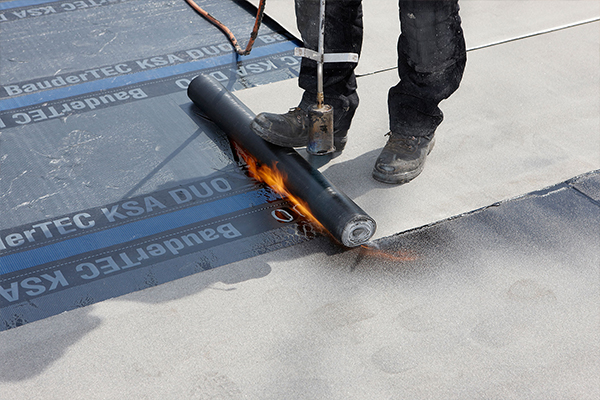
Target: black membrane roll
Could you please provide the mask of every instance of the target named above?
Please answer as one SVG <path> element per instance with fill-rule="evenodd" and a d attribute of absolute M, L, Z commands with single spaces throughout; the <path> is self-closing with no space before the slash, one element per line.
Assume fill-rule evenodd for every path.
<path fill-rule="evenodd" d="M 265 141 L 254 133 L 250 126 L 255 114 L 216 80 L 208 75 L 198 75 L 188 86 L 188 96 L 202 112 L 220 128 L 225 134 L 261 163 L 269 167 L 275 166 L 286 178 L 286 188 L 293 195 L 305 202 L 313 215 L 334 238 L 347 247 L 356 247 L 368 241 L 375 234 L 376 222 L 356 204 L 330 182 L 293 149 L 276 146 Z"/>

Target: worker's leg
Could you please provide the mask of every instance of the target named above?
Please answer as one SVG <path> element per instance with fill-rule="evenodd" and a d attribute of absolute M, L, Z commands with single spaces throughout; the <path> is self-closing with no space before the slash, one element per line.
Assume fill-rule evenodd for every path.
<path fill-rule="evenodd" d="M 355 53 L 360 54 L 362 45 L 363 26 L 361 0 L 328 0 L 326 4 L 325 53 Z M 323 84 L 326 104 L 334 106 L 335 130 L 348 130 L 355 110 L 358 105 L 357 86 L 354 71 L 357 63 L 325 63 Z M 316 51 L 318 47 L 319 23 L 319 0 L 296 0 L 296 10 L 297 22 L 304 44 L 308 48 Z M 316 103 L 317 81 L 317 70 L 315 61 L 303 59 L 299 79 L 299 86 L 305 91 L 300 108 L 306 108 Z"/>
<path fill-rule="evenodd" d="M 305 91 L 298 109 L 294 109 L 283 115 L 265 113 L 258 115 L 252 126 L 256 133 L 263 138 L 276 144 L 293 147 L 307 145 L 309 122 L 307 112 L 308 108 L 316 103 L 317 82 L 316 61 L 303 59 L 298 84 Z M 323 82 L 325 98 L 325 103 L 334 107 L 334 129 L 336 140 L 336 146 L 340 151 L 345 144 L 345 138 L 358 103 L 356 79 L 354 73 L 356 63 L 325 63 L 324 68 L 324 78 Z M 327 0 L 326 8 L 325 52 L 360 53 L 362 42 L 362 9 L 360 0 Z M 305 47 L 314 50 L 318 50 L 320 0 L 296 0 L 296 14 L 297 22 Z"/>
<path fill-rule="evenodd" d="M 398 70 L 400 82 L 389 91 L 388 102 L 390 125 L 390 139 L 376 163 L 373 174 L 376 179 L 388 183 L 404 183 L 414 178 L 422 171 L 426 156 L 433 146 L 433 138 L 436 128 L 442 121 L 443 115 L 438 106 L 441 101 L 447 98 L 459 87 L 466 61 L 466 51 L 459 13 L 458 0 L 401 0 L 399 4 L 401 25 L 401 33 L 398 43 Z"/>
<path fill-rule="evenodd" d="M 459 86 L 465 65 L 466 55 L 458 4 L 457 0 L 432 1 L 428 0 L 401 0 L 400 5 L 401 33 L 398 43 L 398 70 L 400 82 L 389 91 L 389 103 L 390 131 L 408 136 L 430 136 L 442 121 L 443 115 L 437 104 L 449 97 Z"/>

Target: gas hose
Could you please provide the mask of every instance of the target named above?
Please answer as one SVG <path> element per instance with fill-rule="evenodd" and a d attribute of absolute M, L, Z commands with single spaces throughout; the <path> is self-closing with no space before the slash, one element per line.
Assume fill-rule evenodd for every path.
<path fill-rule="evenodd" d="M 266 0 L 260 0 L 258 7 L 254 26 L 250 36 L 250 39 L 245 49 L 241 48 L 236 38 L 229 28 L 199 6 L 195 2 L 194 0 L 186 0 L 187 3 L 202 16 L 222 31 L 228 38 L 234 47 L 237 54 L 244 56 L 250 54 L 252 48 L 256 38 L 263 18 L 265 5 L 266 5 Z"/>

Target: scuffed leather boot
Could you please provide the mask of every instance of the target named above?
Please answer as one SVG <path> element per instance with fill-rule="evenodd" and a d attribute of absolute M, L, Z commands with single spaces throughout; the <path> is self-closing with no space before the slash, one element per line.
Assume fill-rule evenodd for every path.
<path fill-rule="evenodd" d="M 309 140 L 310 120 L 307 112 L 298 107 L 291 109 L 285 114 L 262 113 L 256 116 L 251 125 L 252 130 L 261 138 L 273 144 L 284 147 L 303 147 L 307 145 Z M 341 152 L 345 147 L 347 140 L 347 130 L 334 131 L 334 146 L 337 152 Z"/>
<path fill-rule="evenodd" d="M 263 139 L 278 146 L 287 147 L 300 147 L 307 146 L 310 126 L 310 120 L 307 112 L 298 107 L 291 109 L 285 114 L 262 113 L 256 116 L 251 125 L 252 130 Z"/>
<path fill-rule="evenodd" d="M 404 136 L 390 132 L 388 134 L 390 137 L 378 158 L 373 169 L 373 178 L 381 182 L 392 184 L 403 184 L 409 182 L 420 174 L 423 170 L 426 158 L 431 151 L 434 145 L 433 135 L 424 137 Z"/>
<path fill-rule="evenodd" d="M 256 116 L 251 125 L 252 130 L 261 138 L 271 143 L 284 147 L 303 147 L 308 144 L 310 127 L 311 122 L 307 111 L 313 104 L 317 94 L 305 92 L 299 106 L 291 109 L 285 114 L 262 113 Z M 339 154 L 346 146 L 348 132 L 354 115 L 359 103 L 358 93 L 354 92 L 346 96 L 326 97 L 325 104 L 331 105 L 334 109 L 334 146 Z"/>

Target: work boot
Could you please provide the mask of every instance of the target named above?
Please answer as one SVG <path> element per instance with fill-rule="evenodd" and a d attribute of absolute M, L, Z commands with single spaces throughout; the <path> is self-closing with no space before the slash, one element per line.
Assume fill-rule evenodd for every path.
<path fill-rule="evenodd" d="M 308 143 L 311 122 L 307 110 L 314 105 L 315 93 L 304 92 L 302 99 L 298 107 L 292 108 L 285 114 L 262 113 L 256 116 L 251 125 L 252 130 L 260 137 L 269 142 L 284 147 L 305 147 Z M 325 103 L 333 107 L 334 121 L 333 127 L 334 131 L 334 146 L 339 154 L 346 146 L 348 130 L 359 103 L 358 94 L 354 92 L 349 95 L 325 98 Z"/>
<path fill-rule="evenodd" d="M 302 147 L 307 145 L 309 140 L 310 123 L 310 119 L 307 112 L 298 107 L 290 109 L 286 114 L 260 113 L 251 123 L 251 127 L 256 134 L 265 140 L 273 144 L 284 147 Z M 334 146 L 337 152 L 341 152 L 345 148 L 348 130 L 340 130 L 334 132 Z"/>
<path fill-rule="evenodd" d="M 392 184 L 403 184 L 408 182 L 417 177 L 423 170 L 426 158 L 431 151 L 434 145 L 433 135 L 422 137 L 404 136 L 390 132 L 387 134 L 390 138 L 376 161 L 373 171 L 373 177 L 380 182 Z"/>
<path fill-rule="evenodd" d="M 309 137 L 310 123 L 310 119 L 307 112 L 298 107 L 291 109 L 285 114 L 262 113 L 256 116 L 251 125 L 252 130 L 263 139 L 273 144 L 284 147 L 301 147 L 307 145 Z"/>

